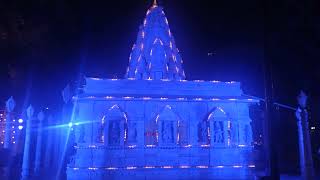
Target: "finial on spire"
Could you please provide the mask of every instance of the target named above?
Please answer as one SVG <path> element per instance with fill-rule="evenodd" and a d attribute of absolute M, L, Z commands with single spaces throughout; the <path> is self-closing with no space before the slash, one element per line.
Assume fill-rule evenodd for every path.
<path fill-rule="evenodd" d="M 153 6 L 157 6 L 157 0 L 154 0 L 153 2 Z"/>

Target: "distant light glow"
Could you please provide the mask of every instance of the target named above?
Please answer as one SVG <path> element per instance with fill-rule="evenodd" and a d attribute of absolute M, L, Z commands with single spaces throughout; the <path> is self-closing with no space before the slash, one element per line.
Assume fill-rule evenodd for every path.
<path fill-rule="evenodd" d="M 210 81 L 210 82 L 215 83 L 219 83 L 221 81 L 212 80 L 214 81 Z"/>
<path fill-rule="evenodd" d="M 155 166 L 144 166 L 144 168 L 148 169 L 155 168 Z"/>
<path fill-rule="evenodd" d="M 89 167 L 88 170 L 97 170 L 99 168 L 93 167 Z"/>
<path fill-rule="evenodd" d="M 172 166 L 163 166 L 163 168 L 167 169 L 172 168 L 174 167 Z"/>
<path fill-rule="evenodd" d="M 208 166 L 196 166 L 196 168 L 208 168 Z"/>
<path fill-rule="evenodd" d="M 241 168 L 243 166 L 239 165 L 234 165 L 233 168 Z"/>
<path fill-rule="evenodd" d="M 317 128 L 313 126 L 312 125 L 311 130 L 315 130 Z"/>
<path fill-rule="evenodd" d="M 146 145 L 146 147 L 155 147 L 155 145 Z"/>
<path fill-rule="evenodd" d="M 182 168 L 190 168 L 190 166 L 184 165 L 178 167 Z"/>
<path fill-rule="evenodd" d="M 202 147 L 210 147 L 210 144 L 204 144 L 202 145 L 200 146 Z"/>
<path fill-rule="evenodd" d="M 73 123 L 71 122 L 69 122 L 68 125 L 70 127 L 72 127 Z"/>
<path fill-rule="evenodd" d="M 21 119 L 18 119 L 19 124 L 20 123 L 23 123 L 23 119 L 19 118 Z"/>

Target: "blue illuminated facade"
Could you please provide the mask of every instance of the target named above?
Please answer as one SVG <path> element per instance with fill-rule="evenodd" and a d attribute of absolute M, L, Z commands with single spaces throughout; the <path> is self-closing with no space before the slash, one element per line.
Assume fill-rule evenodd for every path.
<path fill-rule="evenodd" d="M 183 69 L 183 62 L 170 31 L 168 22 L 162 8 L 155 3 L 147 12 L 146 17 L 140 27 L 136 43 L 133 46 L 129 59 L 129 65 L 124 79 L 110 79 L 86 78 L 83 93 L 73 97 L 74 106 L 73 127 L 76 143 L 76 152 L 68 165 L 67 172 L 68 179 L 161 179 L 165 178 L 176 179 L 187 179 L 248 178 L 255 167 L 252 144 L 252 133 L 251 120 L 249 116 L 249 106 L 258 100 L 244 98 L 239 82 L 204 81 L 200 80 L 187 81 Z"/>

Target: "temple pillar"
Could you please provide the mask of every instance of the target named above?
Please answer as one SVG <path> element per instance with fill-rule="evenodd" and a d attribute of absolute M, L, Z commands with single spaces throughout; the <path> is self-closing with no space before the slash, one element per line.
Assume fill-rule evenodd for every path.
<path fill-rule="evenodd" d="M 215 146 L 216 142 L 215 144 L 215 130 L 214 125 L 215 121 L 211 119 L 210 119 L 209 123 L 209 127 L 210 131 L 209 129 L 210 137 L 210 145 L 211 147 Z"/>
<path fill-rule="evenodd" d="M 37 136 L 36 153 L 35 157 L 35 161 L 34 174 L 38 176 L 40 175 L 41 157 L 42 148 L 42 144 L 43 126 L 43 121 L 45 117 L 45 115 L 43 111 L 40 111 L 38 114 L 38 121 Z"/>
<path fill-rule="evenodd" d="M 229 137 L 228 130 L 228 120 L 226 119 L 222 121 L 223 129 L 223 142 L 225 146 L 228 146 L 228 141 Z"/>
<path fill-rule="evenodd" d="M 27 119 L 26 126 L 25 141 L 24 146 L 23 157 L 22 168 L 21 179 L 29 179 L 30 177 L 30 154 L 31 136 L 31 129 L 33 117 L 34 112 L 34 108 L 30 105 L 29 106 L 27 109 Z"/>
<path fill-rule="evenodd" d="M 15 102 L 12 96 L 7 100 L 6 105 L 6 116 L 5 131 L 5 135 L 4 148 L 5 148 L 9 149 L 11 145 L 11 129 L 12 121 L 11 114 L 15 106 Z"/>

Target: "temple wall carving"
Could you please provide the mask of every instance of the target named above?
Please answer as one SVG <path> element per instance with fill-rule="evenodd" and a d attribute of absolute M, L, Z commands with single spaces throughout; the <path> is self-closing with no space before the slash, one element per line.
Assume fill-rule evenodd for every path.
<path fill-rule="evenodd" d="M 196 102 L 154 101 L 137 101 L 135 102 L 126 100 L 120 101 L 86 101 L 80 102 L 76 105 L 79 110 L 75 117 L 74 122 L 86 122 L 74 128 L 77 143 L 83 143 L 87 144 L 98 143 L 103 143 L 107 146 L 186 146 L 190 145 L 195 146 L 206 146 L 229 147 L 241 145 L 246 146 L 251 145 L 252 139 L 251 119 L 249 118 L 247 103 L 223 103 L 201 102 Z"/>

